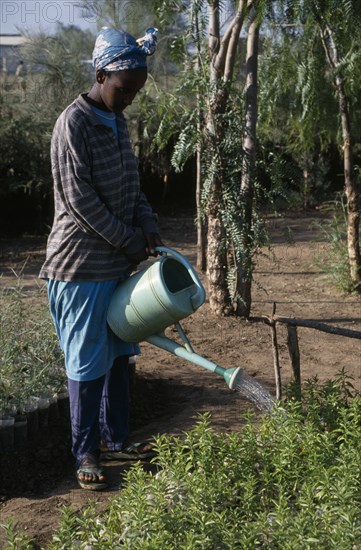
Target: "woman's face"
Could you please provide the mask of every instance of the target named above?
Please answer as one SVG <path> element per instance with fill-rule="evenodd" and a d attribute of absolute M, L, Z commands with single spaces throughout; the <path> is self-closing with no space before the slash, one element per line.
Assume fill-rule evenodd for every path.
<path fill-rule="evenodd" d="M 99 89 L 100 97 L 105 107 L 110 111 L 119 114 L 128 106 L 131 104 L 137 94 L 143 87 L 147 79 L 147 68 L 139 68 L 137 69 L 125 70 L 114 72 L 107 72 L 103 70 L 99 70 L 96 75 L 97 81 L 100 86 Z"/>

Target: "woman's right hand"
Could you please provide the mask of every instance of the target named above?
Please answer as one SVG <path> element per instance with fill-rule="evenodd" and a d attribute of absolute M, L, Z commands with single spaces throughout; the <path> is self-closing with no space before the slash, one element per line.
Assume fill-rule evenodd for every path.
<path fill-rule="evenodd" d="M 139 228 L 135 228 L 134 234 L 127 244 L 123 249 L 123 251 L 126 256 L 132 264 L 138 264 L 148 258 L 148 254 L 146 249 L 147 245 L 147 242 L 144 236 L 143 231 Z"/>

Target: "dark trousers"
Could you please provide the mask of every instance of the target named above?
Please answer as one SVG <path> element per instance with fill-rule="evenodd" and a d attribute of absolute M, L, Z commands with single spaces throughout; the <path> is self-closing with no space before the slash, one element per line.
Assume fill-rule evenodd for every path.
<path fill-rule="evenodd" d="M 129 413 L 129 380 L 128 355 L 116 358 L 110 371 L 105 375 L 95 380 L 80 382 L 68 379 L 72 436 L 72 451 L 78 465 L 82 458 L 90 454 L 99 454 L 100 441 L 101 439 L 109 450 L 121 450 L 128 435 Z"/>

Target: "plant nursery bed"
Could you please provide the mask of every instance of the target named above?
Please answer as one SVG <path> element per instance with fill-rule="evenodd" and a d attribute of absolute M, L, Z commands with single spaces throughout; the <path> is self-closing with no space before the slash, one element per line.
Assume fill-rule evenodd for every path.
<path fill-rule="evenodd" d="M 253 289 L 252 316 L 271 315 L 274 302 L 277 315 L 318 321 L 343 328 L 361 331 L 361 299 L 354 295 L 345 295 L 334 288 L 317 263 L 329 245 L 322 240 L 314 224 L 324 217 L 318 212 L 296 212 L 283 219 L 270 217 L 268 221 L 273 249 L 264 248 L 257 254 Z M 12 517 L 18 522 L 18 529 L 34 537 L 39 548 L 45 548 L 58 524 L 62 505 L 71 505 L 75 511 L 81 510 L 90 499 L 96 501 L 99 512 L 105 509 L 109 500 L 121 487 L 122 478 L 130 463 L 122 462 L 105 465 L 106 474 L 110 480 L 109 490 L 99 493 L 83 491 L 76 484 L 70 450 L 69 422 L 63 420 L 40 436 L 31 448 L 1 458 L 0 523 Z M 210 412 L 212 425 L 219 432 L 239 431 L 242 427 L 243 415 L 249 409 L 256 410 L 253 404 L 237 393 L 229 390 L 222 378 L 206 370 L 186 362 L 148 344 L 144 344 L 137 362 L 137 377 L 133 395 L 131 436 L 135 441 L 162 433 L 180 435 L 192 428 L 200 413 Z M 274 368 L 270 327 L 261 322 L 249 322 L 233 317 L 213 318 L 207 301 L 195 314 L 184 321 L 182 325 L 196 352 L 226 368 L 240 366 L 275 396 Z M 316 376 L 322 381 L 332 378 L 343 368 L 352 376 L 355 388 L 361 391 L 361 341 L 304 328 L 298 328 L 302 382 Z M 29 292 L 29 299 L 42 283 L 36 277 L 45 253 L 45 238 L 28 238 L 22 246 L 21 239 L 0 241 L 0 285 L 12 285 L 14 272 L 19 272 L 23 265 L 24 286 Z M 173 218 L 160 216 L 161 232 L 166 245 L 181 252 L 195 265 L 196 259 L 196 237 L 193 217 L 186 215 Z M 277 325 L 277 335 L 283 387 L 292 381 L 292 371 L 288 352 L 286 326 Z M 206 287 L 206 276 L 200 275 Z M 144 468 L 152 467 L 145 461 Z"/>
<path fill-rule="evenodd" d="M 0 503 L 17 496 L 33 495 L 39 495 L 52 489 L 65 477 L 73 473 L 74 463 L 71 453 L 71 439 L 69 413 L 63 404 L 62 413 L 57 419 L 49 420 L 47 427 L 40 427 L 36 434 L 33 438 L 23 441 L 20 448 L 0 453 Z M 172 388 L 167 380 L 145 377 L 136 375 L 132 391 L 132 401 L 130 425 L 132 430 L 136 430 L 163 417 L 167 413 L 171 415 L 174 411 L 181 407 L 184 402 L 184 398 L 174 385 Z M 157 395 L 156 399 L 148 399 L 152 395 Z"/>

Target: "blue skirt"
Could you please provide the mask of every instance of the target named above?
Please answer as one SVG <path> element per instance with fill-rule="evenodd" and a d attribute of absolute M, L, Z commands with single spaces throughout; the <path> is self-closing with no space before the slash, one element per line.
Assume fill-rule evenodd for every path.
<path fill-rule="evenodd" d="M 65 357 L 65 364 L 68 378 L 77 381 L 90 381 L 101 377 L 110 370 L 116 357 L 125 355 L 132 356 L 140 353 L 139 345 L 124 342 L 113 333 L 107 323 L 107 314 L 110 301 L 119 280 L 113 280 L 98 282 L 69 282 L 53 280 L 48 280 L 48 293 L 50 308 L 59 341 Z"/>

